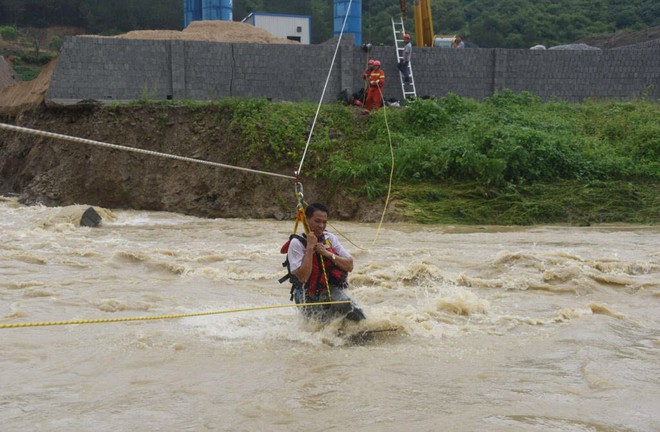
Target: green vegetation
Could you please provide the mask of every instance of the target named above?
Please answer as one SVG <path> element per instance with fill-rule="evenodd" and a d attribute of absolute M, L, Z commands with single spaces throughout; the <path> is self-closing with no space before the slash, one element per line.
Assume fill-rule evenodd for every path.
<path fill-rule="evenodd" d="M 615 32 L 621 30 L 640 30 L 647 27 L 660 25 L 657 0 L 628 0 L 624 2 L 604 0 L 540 0 L 532 1 L 510 0 L 468 0 L 459 2 L 463 5 L 465 20 L 462 28 L 454 27 L 461 22 L 448 23 L 450 30 L 461 32 L 470 40 L 482 47 L 526 48 L 540 43 L 549 46 L 572 42 L 586 36 Z M 438 17 L 442 28 L 443 21 L 442 17 Z"/>
<path fill-rule="evenodd" d="M 56 51 L 60 50 L 63 45 L 63 40 L 58 36 L 54 36 L 49 43 L 48 48 L 53 51 Z"/>
<path fill-rule="evenodd" d="M 41 68 L 37 66 L 22 64 L 19 59 L 13 66 L 13 70 L 15 71 L 17 76 L 19 80 L 24 81 L 30 81 L 38 77 Z"/>
<path fill-rule="evenodd" d="M 31 34 L 23 32 L 14 26 L 0 26 L 0 40 L 5 41 L 10 43 L 10 48 L 0 49 L 0 55 L 7 56 L 11 55 L 13 62 L 12 66 L 19 79 L 23 81 L 30 81 L 38 76 L 43 66 L 56 56 L 56 52 L 61 46 L 62 42 L 59 37 L 54 37 L 51 41 L 49 47 L 52 51 L 42 51 L 38 40 Z"/>
<path fill-rule="evenodd" d="M 36 78 L 39 74 L 42 67 L 50 61 L 56 54 L 50 53 L 42 53 L 38 55 L 35 55 L 31 53 L 23 53 L 23 54 L 15 58 L 12 67 L 21 81 L 29 81 Z"/>
<path fill-rule="evenodd" d="M 14 26 L 0 26 L 0 38 L 3 40 L 9 41 L 13 41 L 17 39 L 19 34 L 19 33 L 18 29 Z"/>
<path fill-rule="evenodd" d="M 529 93 L 515 94 L 504 90 L 481 103 L 453 95 L 437 100 L 419 100 L 411 102 L 403 109 L 387 109 L 365 118 L 351 108 L 336 104 L 323 105 L 304 163 L 304 174 L 342 187 L 368 199 L 383 198 L 387 192 L 391 162 L 386 121 L 390 129 L 395 157 L 393 196 L 406 217 L 417 222 L 506 224 L 620 222 L 658 223 L 660 215 L 660 105 L 643 100 L 632 102 L 592 101 L 581 104 L 562 102 L 543 103 Z M 226 99 L 216 103 L 218 120 L 232 118 L 229 130 L 249 146 L 245 157 L 263 164 L 265 169 L 286 171 L 300 164 L 316 106 L 306 103 L 273 103 L 263 100 Z"/>

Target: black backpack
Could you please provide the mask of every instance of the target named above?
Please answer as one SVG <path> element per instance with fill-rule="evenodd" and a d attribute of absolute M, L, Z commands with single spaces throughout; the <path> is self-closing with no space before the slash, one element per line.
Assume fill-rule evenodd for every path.
<path fill-rule="evenodd" d="M 291 272 L 289 260 L 288 261 L 288 254 L 282 266 L 287 268 L 287 274 L 278 280 L 280 284 L 283 283 L 289 279 L 292 285 L 290 292 L 290 300 L 293 301 L 294 299 L 294 293 L 296 289 L 304 287 L 303 285 Z M 291 234 L 288 241 L 283 245 L 280 252 L 286 254 L 288 253 L 288 249 L 291 241 L 294 238 L 298 240 L 306 247 L 306 238 L 302 236 L 295 234 Z"/>

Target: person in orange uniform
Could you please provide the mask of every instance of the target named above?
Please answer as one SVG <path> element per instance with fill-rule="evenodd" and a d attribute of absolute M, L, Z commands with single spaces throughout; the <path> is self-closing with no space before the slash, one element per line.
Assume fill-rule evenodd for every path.
<path fill-rule="evenodd" d="M 368 86 L 368 78 L 371 73 L 373 69 L 374 60 L 373 59 L 369 59 L 367 64 L 368 64 L 367 68 L 363 71 L 362 78 L 366 85 L 367 84 Z"/>
<path fill-rule="evenodd" d="M 363 71 L 362 75 L 363 85 L 359 92 L 359 97 L 357 98 L 360 102 L 359 106 L 360 105 L 364 105 L 366 98 L 369 85 L 369 77 L 373 69 L 374 59 L 369 59 L 367 64 L 367 68 Z"/>
<path fill-rule="evenodd" d="M 385 75 L 381 67 L 381 62 L 378 60 L 374 60 L 373 68 L 368 77 L 368 87 L 366 101 L 364 106 L 366 114 L 373 110 L 377 110 L 380 108 L 382 101 L 382 90 L 385 80 Z"/>

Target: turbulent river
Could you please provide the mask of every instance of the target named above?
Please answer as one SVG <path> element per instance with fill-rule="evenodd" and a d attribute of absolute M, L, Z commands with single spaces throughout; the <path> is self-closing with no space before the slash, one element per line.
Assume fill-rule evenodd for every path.
<path fill-rule="evenodd" d="M 0 429 L 7 431 L 493 431 L 660 431 L 660 227 L 617 225 L 582 227 L 547 226 L 513 227 L 386 224 L 378 234 L 376 225 L 339 222 L 333 224 L 356 263 L 348 293 L 363 308 L 369 320 L 357 329 L 334 322 L 322 328 L 304 321 L 295 308 L 258 309 L 266 306 L 289 305 L 289 287 L 276 281 L 284 274 L 279 248 L 293 229 L 293 221 L 202 219 L 177 214 L 97 209 L 104 219 L 97 229 L 76 226 L 86 206 L 52 208 L 20 205 L 14 198 L 0 198 L 0 325 Z M 94 320 L 215 312 L 228 313 L 171 319 L 6 328 L 7 324 Z M 399 328 L 398 332 L 375 332 L 370 340 L 356 342 L 350 335 L 363 329 Z"/>

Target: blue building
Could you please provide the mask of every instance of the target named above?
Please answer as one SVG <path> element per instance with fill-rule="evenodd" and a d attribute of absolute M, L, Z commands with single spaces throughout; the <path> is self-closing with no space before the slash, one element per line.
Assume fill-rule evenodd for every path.
<path fill-rule="evenodd" d="M 211 20 L 218 20 L 233 21 L 233 0 L 184 0 L 184 27 L 187 27 L 192 21 Z"/>
<path fill-rule="evenodd" d="M 341 32 L 345 17 L 348 10 L 348 16 L 344 30 L 344 34 L 351 34 L 355 36 L 355 45 L 361 45 L 361 28 L 362 0 L 338 0 L 334 0 L 334 36 L 338 37 Z"/>

